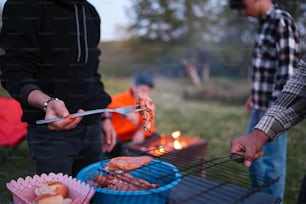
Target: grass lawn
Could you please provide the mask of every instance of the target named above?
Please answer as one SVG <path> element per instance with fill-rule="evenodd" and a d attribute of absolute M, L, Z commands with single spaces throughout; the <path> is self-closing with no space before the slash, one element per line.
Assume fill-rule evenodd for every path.
<path fill-rule="evenodd" d="M 220 95 L 226 95 L 226 100 L 219 97 L 219 101 L 200 99 L 195 100 L 190 97 L 192 90 L 209 89 L 210 92 L 215 92 L 211 84 L 204 84 L 203 87 L 192 88 L 185 80 L 167 80 L 158 78 L 156 81 L 156 87 L 152 94 L 152 99 L 155 101 L 157 112 L 156 118 L 158 133 L 170 133 L 179 129 L 185 135 L 200 137 L 208 141 L 207 158 L 209 160 L 228 153 L 231 139 L 244 134 L 247 125 L 248 115 L 245 111 L 243 104 L 238 102 L 242 100 L 234 100 L 233 104 L 229 99 L 231 95 L 236 96 L 238 92 L 245 94 L 249 85 L 248 82 L 243 82 L 237 81 L 233 82 L 225 81 L 227 82 L 217 81 L 216 84 L 220 85 L 216 92 Z M 306 151 L 305 147 L 306 139 L 306 120 L 289 131 L 288 146 L 287 175 L 287 181 L 285 199 L 284 203 L 295 203 L 301 180 L 306 170 L 306 164 L 305 159 Z M 20 145 L 18 154 L 13 158 L 15 165 L 11 165 L 7 163 L 0 166 L 0 203 L 5 203 L 9 202 L 11 198 L 10 194 L 5 187 L 5 183 L 13 179 L 20 177 L 24 177 L 31 174 L 31 166 L 29 162 L 26 141 Z M 131 84 L 131 81 L 127 79 L 105 78 L 105 85 L 107 90 L 112 94 L 123 90 Z M 7 150 L 4 147 L 0 150 Z M 239 97 L 245 97 L 245 95 Z"/>

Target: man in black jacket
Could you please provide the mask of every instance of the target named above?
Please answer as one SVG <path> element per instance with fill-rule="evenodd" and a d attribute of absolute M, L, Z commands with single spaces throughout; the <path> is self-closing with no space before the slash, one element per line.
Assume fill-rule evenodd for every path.
<path fill-rule="evenodd" d="M 35 161 L 37 173 L 61 172 L 75 176 L 83 167 L 100 159 L 102 142 L 104 142 L 104 151 L 110 151 L 115 143 L 115 132 L 110 124 L 110 120 L 106 120 L 102 123 L 105 128 L 101 132 L 100 114 L 81 117 L 68 117 L 71 113 L 100 108 L 104 108 L 111 102 L 111 98 L 105 91 L 98 72 L 98 68 L 100 51 L 97 46 L 100 40 L 100 19 L 94 7 L 85 0 L 6 0 L 3 11 L 3 25 L 0 36 L 0 46 L 6 53 L 0 57 L 1 73 L 1 83 L 8 92 L 21 103 L 23 110 L 22 121 L 29 123 L 27 138 L 31 154 Z M 45 125 L 36 125 L 36 120 L 53 118 L 62 117 L 67 119 Z"/>

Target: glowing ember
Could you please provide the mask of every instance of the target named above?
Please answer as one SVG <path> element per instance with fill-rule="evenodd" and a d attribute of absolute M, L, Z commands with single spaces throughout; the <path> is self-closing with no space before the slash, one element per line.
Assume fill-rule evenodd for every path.
<path fill-rule="evenodd" d="M 176 131 L 172 133 L 172 136 L 175 140 L 176 139 L 181 135 L 181 132 L 180 131 Z"/>
<path fill-rule="evenodd" d="M 160 154 L 161 152 L 161 154 L 165 153 L 165 147 L 163 146 L 159 146 L 158 150 Z"/>
<path fill-rule="evenodd" d="M 173 145 L 174 149 L 179 150 L 183 148 L 183 147 L 179 140 L 175 139 L 173 143 Z"/>
<path fill-rule="evenodd" d="M 148 154 L 153 156 L 158 157 L 175 165 L 182 166 L 182 160 L 179 158 L 185 158 L 186 165 L 189 165 L 189 159 L 196 158 L 196 162 L 199 159 L 206 159 L 207 141 L 203 140 L 200 138 L 185 135 L 178 131 L 168 134 L 160 134 L 160 137 L 153 138 L 141 144 L 131 144 L 127 146 L 127 155 L 139 155 L 142 153 Z M 199 167 L 199 173 L 203 178 L 206 177 L 206 163 L 204 162 L 205 165 Z M 198 172 L 191 172 L 197 174 Z"/>
<path fill-rule="evenodd" d="M 167 150 L 170 149 L 162 145 L 154 147 L 153 148 L 150 152 L 149 150 L 149 153 L 155 156 L 160 156 L 170 151 L 171 150 Z"/>
<path fill-rule="evenodd" d="M 155 141 L 151 141 L 151 142 L 147 144 L 149 145 L 147 149 L 148 153 L 149 153 L 155 156 L 160 156 L 164 154 L 168 153 L 174 150 L 181 150 L 193 144 L 194 141 L 189 137 L 182 136 L 180 131 L 175 131 L 170 134 L 172 135 L 161 134 L 159 139 Z"/>
<path fill-rule="evenodd" d="M 179 142 L 179 138 L 181 134 L 181 133 L 180 131 L 176 131 L 171 134 L 173 139 L 174 139 L 173 144 L 173 148 L 177 150 L 179 150 L 183 148 L 183 147 L 180 141 Z"/>

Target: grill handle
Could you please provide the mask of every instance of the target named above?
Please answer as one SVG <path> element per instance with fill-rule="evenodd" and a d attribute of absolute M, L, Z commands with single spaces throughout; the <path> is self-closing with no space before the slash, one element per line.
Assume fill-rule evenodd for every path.
<path fill-rule="evenodd" d="M 245 153 L 243 152 L 237 152 L 233 153 L 230 153 L 230 159 L 237 162 L 242 163 L 245 159 Z"/>

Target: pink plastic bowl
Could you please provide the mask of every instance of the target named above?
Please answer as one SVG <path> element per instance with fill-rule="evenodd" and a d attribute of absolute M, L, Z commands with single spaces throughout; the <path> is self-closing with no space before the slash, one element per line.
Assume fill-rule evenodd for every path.
<path fill-rule="evenodd" d="M 77 179 L 67 175 L 50 173 L 49 175 L 45 174 L 40 175 L 35 175 L 32 177 L 29 176 L 24 179 L 19 177 L 16 182 L 16 180 L 12 180 L 6 184 L 7 188 L 12 192 L 14 204 L 31 204 L 35 197 L 34 190 L 37 186 L 44 182 L 49 181 L 59 181 L 63 183 L 67 186 L 69 191 L 68 196 L 70 198 L 73 200 L 73 203 L 80 203 L 85 204 L 89 203 L 91 199 L 95 193 L 95 190 L 87 184 L 78 180 Z"/>

